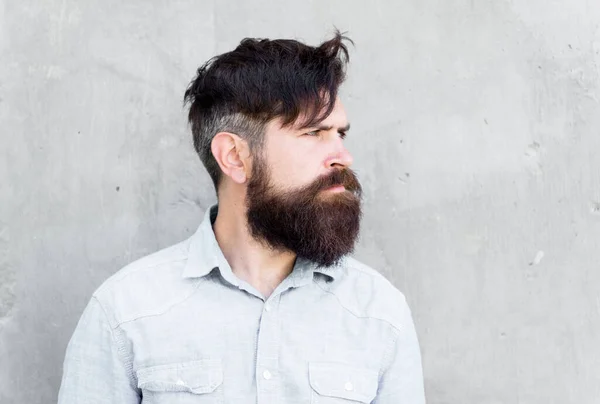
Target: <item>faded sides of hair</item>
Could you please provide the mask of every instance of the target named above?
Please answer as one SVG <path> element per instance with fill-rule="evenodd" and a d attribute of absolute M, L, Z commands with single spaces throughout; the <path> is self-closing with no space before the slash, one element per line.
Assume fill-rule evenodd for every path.
<path fill-rule="evenodd" d="M 210 151 L 210 142 L 219 131 L 231 131 L 255 144 L 260 144 L 266 123 L 276 119 L 284 126 L 298 126 L 307 127 L 316 125 L 328 116 L 334 108 L 339 88 L 344 79 L 349 56 L 346 42 L 353 42 L 337 30 L 334 37 L 315 47 L 290 39 L 267 39 L 245 38 L 234 50 L 214 57 L 200 67 L 185 93 L 184 102 L 189 105 L 188 119 L 191 125 L 195 148 L 216 185 L 221 173 Z"/>

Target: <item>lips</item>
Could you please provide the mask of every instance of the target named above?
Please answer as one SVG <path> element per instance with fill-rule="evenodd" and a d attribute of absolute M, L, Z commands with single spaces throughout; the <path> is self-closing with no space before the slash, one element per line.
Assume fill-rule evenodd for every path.
<path fill-rule="evenodd" d="M 346 190 L 347 189 L 343 186 L 345 185 L 335 185 L 328 188 L 327 189 L 328 191 L 337 192 L 341 192 Z"/>
<path fill-rule="evenodd" d="M 336 169 L 327 175 L 319 178 L 309 186 L 312 188 L 311 194 L 315 195 L 319 192 L 324 191 L 335 193 L 351 192 L 360 197 L 362 189 L 354 173 L 349 169 Z"/>

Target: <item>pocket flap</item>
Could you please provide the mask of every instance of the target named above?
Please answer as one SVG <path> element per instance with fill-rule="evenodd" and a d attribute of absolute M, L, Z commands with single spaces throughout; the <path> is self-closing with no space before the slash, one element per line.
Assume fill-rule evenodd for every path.
<path fill-rule="evenodd" d="M 376 397 L 378 386 L 378 372 L 373 370 L 355 367 L 343 364 L 324 362 L 313 362 L 309 364 L 309 379 L 311 387 L 320 395 L 330 397 L 334 397 L 357 401 L 363 403 L 369 403 Z"/>
<path fill-rule="evenodd" d="M 218 386 L 222 384 L 223 378 L 222 368 L 220 360 L 210 359 L 199 360 L 173 364 L 153 366 L 142 368 L 137 371 L 138 388 L 149 391 L 185 391 L 197 394 L 209 393 L 215 390 Z"/>

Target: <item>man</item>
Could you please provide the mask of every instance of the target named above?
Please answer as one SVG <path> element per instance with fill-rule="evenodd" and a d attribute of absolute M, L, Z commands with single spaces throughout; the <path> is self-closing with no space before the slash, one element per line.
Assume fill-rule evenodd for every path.
<path fill-rule="evenodd" d="M 197 232 L 190 239 L 130 264 L 106 281 L 94 294 L 79 322 L 67 349 L 59 403 L 70 403 L 260 403 L 335 403 L 422 404 L 424 399 L 420 352 L 410 312 L 403 295 L 375 271 L 349 257 L 358 235 L 361 212 L 361 186 L 350 168 L 352 157 L 342 142 L 350 125 L 337 93 L 345 74 L 348 53 L 344 37 L 337 33 L 334 38 L 314 48 L 293 40 L 243 40 L 235 50 L 216 57 L 200 68 L 185 94 L 196 149 L 217 190 L 218 204 L 208 210 Z"/>

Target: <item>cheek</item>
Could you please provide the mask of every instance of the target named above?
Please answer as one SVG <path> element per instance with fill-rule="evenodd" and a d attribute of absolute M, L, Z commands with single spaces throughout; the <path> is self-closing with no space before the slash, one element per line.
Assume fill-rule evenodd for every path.
<path fill-rule="evenodd" d="M 273 159 L 270 168 L 271 178 L 275 185 L 283 187 L 299 187 L 311 183 L 319 174 L 319 168 L 322 164 L 315 160 L 314 156 L 306 156 L 299 153 L 281 153 Z"/>
<path fill-rule="evenodd" d="M 326 157 L 323 153 L 323 149 L 319 146 L 319 142 L 315 139 L 309 138 L 300 138 L 296 136 L 287 136 L 283 134 L 269 137 L 266 146 L 266 160 L 273 185 L 284 188 L 289 187 L 295 188 L 304 186 L 315 180 L 318 176 L 323 174 L 324 160 Z"/>

